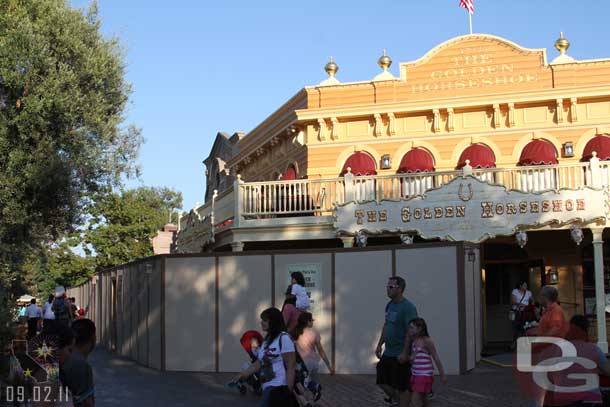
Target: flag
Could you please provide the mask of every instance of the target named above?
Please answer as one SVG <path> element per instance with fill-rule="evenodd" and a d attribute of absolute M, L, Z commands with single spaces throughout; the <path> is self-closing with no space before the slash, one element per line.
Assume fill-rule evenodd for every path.
<path fill-rule="evenodd" d="M 460 0 L 459 7 L 465 8 L 468 12 L 469 14 L 473 14 L 474 12 L 474 7 L 473 0 Z"/>

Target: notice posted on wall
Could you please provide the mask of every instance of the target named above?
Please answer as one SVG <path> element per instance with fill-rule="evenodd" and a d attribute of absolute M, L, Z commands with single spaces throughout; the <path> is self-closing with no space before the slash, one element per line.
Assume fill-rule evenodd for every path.
<path fill-rule="evenodd" d="M 310 301 L 310 311 L 314 316 L 314 318 L 321 315 L 322 309 L 321 275 L 321 263 L 302 263 L 300 264 L 291 264 L 287 265 L 286 276 L 286 286 L 291 285 L 291 274 L 294 272 L 301 272 L 305 279 L 305 285 Z"/>

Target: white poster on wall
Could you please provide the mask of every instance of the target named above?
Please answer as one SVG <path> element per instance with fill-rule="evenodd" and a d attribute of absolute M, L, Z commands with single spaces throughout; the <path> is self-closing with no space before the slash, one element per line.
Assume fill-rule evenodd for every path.
<path fill-rule="evenodd" d="M 301 272 L 305 279 L 305 287 L 310 299 L 310 307 L 309 311 L 314 315 L 314 318 L 321 315 L 322 309 L 321 305 L 322 300 L 321 285 L 321 263 L 302 263 L 300 264 L 291 264 L 287 265 L 286 276 L 286 286 L 291 285 L 291 274 L 294 272 Z"/>

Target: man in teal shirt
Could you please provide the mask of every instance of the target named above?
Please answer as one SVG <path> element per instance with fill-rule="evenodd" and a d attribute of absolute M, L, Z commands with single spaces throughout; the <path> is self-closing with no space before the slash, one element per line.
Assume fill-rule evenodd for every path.
<path fill-rule="evenodd" d="M 390 401 L 400 400 L 400 406 L 408 407 L 410 403 L 409 383 L 411 374 L 407 356 L 409 344 L 407 338 L 408 326 L 410 321 L 418 316 L 415 305 L 403 296 L 406 285 L 405 279 L 396 276 L 389 279 L 387 286 L 387 294 L 391 301 L 386 305 L 385 314 L 385 321 L 375 353 L 380 360 L 377 365 L 377 378 L 376 382 L 388 396 Z M 385 348 L 382 354 L 382 347 L 385 343 Z"/>

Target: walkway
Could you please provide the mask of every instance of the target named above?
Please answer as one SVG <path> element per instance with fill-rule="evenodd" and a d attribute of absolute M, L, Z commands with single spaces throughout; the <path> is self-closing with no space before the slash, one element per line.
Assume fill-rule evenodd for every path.
<path fill-rule="evenodd" d="M 106 350 L 98 348 L 91 356 L 96 386 L 96 406 L 106 407 L 125 406 L 143 406 L 152 407 L 179 406 L 190 407 L 194 406 L 207 407 L 228 405 L 238 407 L 247 406 L 251 407 L 256 406 L 256 397 L 252 395 L 241 396 L 236 392 L 225 389 L 223 385 L 232 378 L 233 374 L 221 374 L 178 372 L 161 372 L 141 366 L 131 361 L 114 355 Z M 435 386 L 436 398 L 431 402 L 431 407 L 477 407 L 484 406 L 505 407 L 521 407 L 532 406 L 529 402 L 520 400 L 510 369 L 504 369 L 492 366 L 482 365 L 466 376 L 450 376 L 448 386 Z M 374 377 L 369 375 L 339 375 L 337 376 L 321 376 L 321 382 L 324 389 L 320 407 L 364 406 L 369 407 L 388 407 L 382 400 L 382 394 L 374 384 Z"/>

